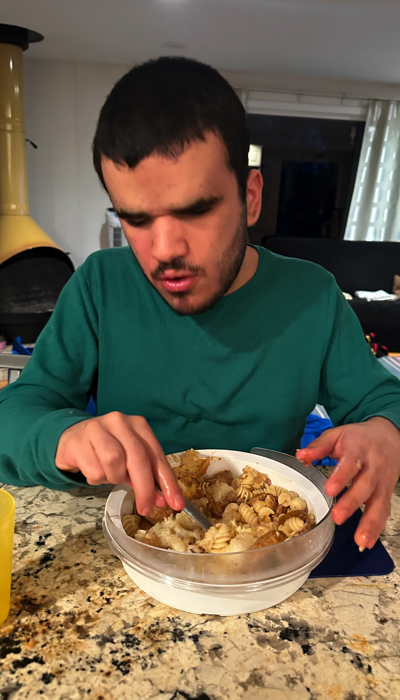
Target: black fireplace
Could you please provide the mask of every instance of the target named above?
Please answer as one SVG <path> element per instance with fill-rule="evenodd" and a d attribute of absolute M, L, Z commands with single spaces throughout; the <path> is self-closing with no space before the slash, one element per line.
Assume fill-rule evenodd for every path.
<path fill-rule="evenodd" d="M 8 259 L 0 265 L 0 334 L 5 336 L 6 340 L 10 343 L 19 335 L 23 343 L 35 342 L 39 334 L 49 319 L 62 289 L 74 271 L 74 267 L 68 255 L 56 248 L 46 247 L 38 247 L 21 252 Z"/>

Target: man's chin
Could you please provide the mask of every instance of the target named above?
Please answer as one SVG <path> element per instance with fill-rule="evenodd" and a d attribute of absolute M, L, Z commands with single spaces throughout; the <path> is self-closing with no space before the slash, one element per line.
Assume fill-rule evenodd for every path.
<path fill-rule="evenodd" d="M 190 316 L 202 313 L 209 310 L 218 302 L 221 297 L 205 299 L 201 300 L 192 295 L 189 293 L 177 293 L 173 295 L 162 295 L 167 304 L 179 315 L 184 316 Z"/>
<path fill-rule="evenodd" d="M 188 295 L 175 295 L 171 298 L 164 297 L 166 301 L 173 310 L 179 315 L 183 316 L 190 315 L 194 315 L 200 313 L 209 308 L 207 304 L 202 303 L 192 298 Z"/>

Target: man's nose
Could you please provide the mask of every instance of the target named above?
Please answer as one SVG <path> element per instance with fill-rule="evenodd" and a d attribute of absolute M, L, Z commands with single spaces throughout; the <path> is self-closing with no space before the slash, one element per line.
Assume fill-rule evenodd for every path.
<path fill-rule="evenodd" d="M 184 257 L 187 255 L 189 249 L 185 233 L 185 228 L 184 223 L 171 216 L 158 216 L 154 222 L 152 228 L 152 255 L 160 262 L 167 262 L 175 258 Z"/>

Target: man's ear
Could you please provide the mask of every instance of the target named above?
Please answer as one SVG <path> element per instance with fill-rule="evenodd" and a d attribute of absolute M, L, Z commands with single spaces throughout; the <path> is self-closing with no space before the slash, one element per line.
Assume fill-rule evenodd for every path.
<path fill-rule="evenodd" d="M 249 227 L 254 225 L 257 221 L 260 214 L 262 203 L 262 197 L 263 179 L 260 171 L 256 169 L 252 169 L 249 173 L 247 181 L 246 201 L 247 205 L 247 226 Z"/>

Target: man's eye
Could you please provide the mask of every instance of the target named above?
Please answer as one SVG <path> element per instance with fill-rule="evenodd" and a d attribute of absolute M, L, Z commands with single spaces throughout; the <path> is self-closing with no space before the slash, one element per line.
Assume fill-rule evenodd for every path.
<path fill-rule="evenodd" d="M 147 216 L 146 218 L 130 219 L 126 219 L 126 223 L 130 226 L 137 228 L 142 228 L 149 224 L 150 220 Z"/>
<path fill-rule="evenodd" d="M 200 207 L 192 210 L 183 215 L 189 217 L 200 217 L 206 214 L 211 211 L 211 207 L 207 206 L 203 207 Z"/>

